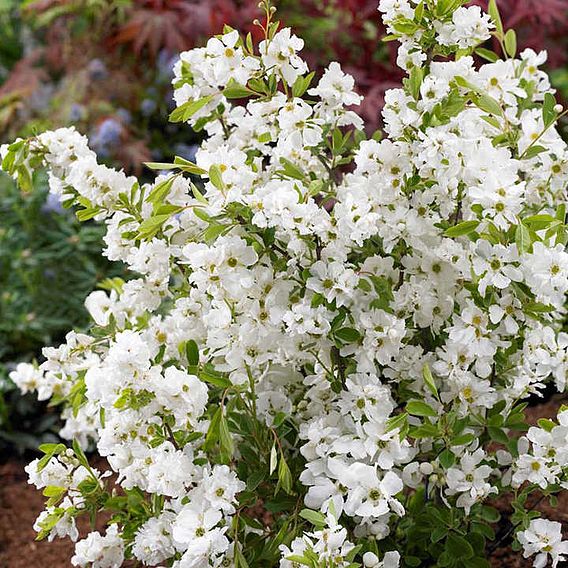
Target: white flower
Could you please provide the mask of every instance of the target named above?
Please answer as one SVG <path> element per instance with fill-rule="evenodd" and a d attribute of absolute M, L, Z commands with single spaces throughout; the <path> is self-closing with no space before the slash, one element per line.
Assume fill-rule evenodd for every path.
<path fill-rule="evenodd" d="M 374 553 L 370 552 L 366 552 L 363 556 L 363 565 L 367 568 L 398 568 L 400 561 L 400 554 L 396 551 L 390 551 L 385 553 L 382 561 L 379 561 L 379 559 Z"/>
<path fill-rule="evenodd" d="M 15 370 L 9 373 L 10 378 L 23 394 L 36 390 L 42 381 L 43 375 L 39 369 L 33 365 L 28 363 L 18 363 Z"/>
<path fill-rule="evenodd" d="M 261 42 L 259 46 L 262 62 L 269 74 L 280 72 L 287 83 L 292 86 L 298 77 L 308 71 L 306 63 L 295 53 L 303 48 L 304 42 L 296 36 L 291 34 L 290 28 L 284 28 L 277 32 L 271 40 Z"/>
<path fill-rule="evenodd" d="M 363 98 L 354 91 L 355 82 L 353 77 L 344 73 L 341 69 L 340 63 L 332 62 L 325 71 L 316 87 L 308 90 L 308 94 L 321 98 L 325 103 L 331 107 L 358 105 Z"/>
<path fill-rule="evenodd" d="M 85 300 L 85 307 L 97 325 L 104 326 L 108 325 L 111 313 L 112 302 L 107 294 L 103 291 L 94 291 L 89 294 Z"/>
<path fill-rule="evenodd" d="M 75 566 L 97 568 L 119 568 L 122 564 L 124 560 L 124 543 L 118 531 L 118 526 L 112 523 L 107 530 L 104 537 L 97 531 L 92 532 L 84 539 L 77 542 L 75 546 L 75 554 L 70 561 Z"/>
<path fill-rule="evenodd" d="M 435 22 L 436 29 L 438 33 L 437 39 L 443 45 L 457 45 L 461 48 L 465 48 L 477 45 L 490 38 L 490 29 L 494 27 L 488 14 L 482 14 L 480 6 L 471 6 L 469 7 L 460 7 L 452 14 L 452 23 L 445 25 Z"/>
<path fill-rule="evenodd" d="M 492 472 L 492 468 L 488 465 L 478 465 L 485 457 L 485 452 L 480 448 L 471 454 L 467 452 L 461 457 L 459 467 L 450 467 L 446 473 L 447 488 L 446 493 L 449 495 L 454 495 L 460 493 L 456 503 L 458 507 L 463 507 L 468 515 L 472 505 L 498 490 L 486 481 Z"/>
<path fill-rule="evenodd" d="M 526 530 L 517 533 L 517 537 L 523 548 L 523 554 L 525 558 L 536 554 L 533 566 L 536 568 L 543 568 L 546 566 L 549 554 L 552 562 L 552 567 L 555 568 L 559 563 L 566 560 L 565 555 L 568 555 L 568 541 L 562 541 L 562 526 L 559 522 L 555 522 L 544 519 L 533 519 Z"/>

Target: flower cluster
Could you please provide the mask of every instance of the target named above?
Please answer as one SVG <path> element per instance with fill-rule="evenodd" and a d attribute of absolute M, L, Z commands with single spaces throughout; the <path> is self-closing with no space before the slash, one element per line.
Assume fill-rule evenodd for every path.
<path fill-rule="evenodd" d="M 549 554 L 551 559 L 553 568 L 557 567 L 560 561 L 565 561 L 568 554 L 568 541 L 562 541 L 562 527 L 560 523 L 548 521 L 544 519 L 537 519 L 530 522 L 529 527 L 518 535 L 519 541 L 523 546 L 525 558 L 536 554 L 534 565 L 537 568 L 543 568 L 547 563 Z"/>
<path fill-rule="evenodd" d="M 3 168 L 21 180 L 41 165 L 48 168 L 52 192 L 79 208 L 79 218 L 106 221 L 105 256 L 126 263 L 137 278 L 107 280 L 85 303 L 97 325 L 89 335 L 71 333 L 62 347 L 47 350 L 38 370 L 18 369 L 12 379 L 64 405 L 65 435 L 77 439 L 69 456 L 63 445 L 44 447 L 45 457 L 28 467 L 33 482 L 50 496 L 46 515 L 37 521 L 43 535 L 75 534 L 72 519 L 83 511 L 117 510 L 106 537 L 95 533 L 78 543 L 74 562 L 82 567 L 102 556 L 101 566 L 119 566 L 123 557 L 178 568 L 251 565 L 331 567 L 350 566 L 358 554 L 365 566 L 420 565 L 481 566 L 497 511 L 484 503 L 493 495 L 539 486 L 551 494 L 566 485 L 567 412 L 519 441 L 511 433 L 525 428 L 522 400 L 549 385 L 565 390 L 568 353 L 565 324 L 568 269 L 565 186 L 568 180 L 568 149 L 554 127 L 562 113 L 540 68 L 546 56 L 527 49 L 516 59 L 514 31 L 505 33 L 493 2 L 490 16 L 453 0 L 425 2 L 383 0 L 379 5 L 392 34 L 401 40 L 399 63 L 410 72 L 403 88 L 388 91 L 383 115 L 387 137 L 366 139 L 360 119 L 349 107 L 360 102 L 352 80 L 333 62 L 316 84 L 298 53 L 303 43 L 287 29 L 279 30 L 268 5 L 260 46 L 232 30 L 179 57 L 174 84 L 177 107 L 170 118 L 208 133 L 193 162 L 183 159 L 146 165 L 163 173 L 147 185 L 98 164 L 84 137 L 68 128 L 2 147 Z M 109 492 L 105 475 L 90 471 L 81 450 L 91 439 L 117 475 L 122 494 Z M 527 526 L 528 516 L 517 527 L 526 552 L 547 552 L 539 526 Z M 477 67 L 472 53 L 493 31 L 505 48 L 505 59 L 483 50 L 490 62 Z M 70 471 L 64 459 L 89 471 L 87 482 Z"/>

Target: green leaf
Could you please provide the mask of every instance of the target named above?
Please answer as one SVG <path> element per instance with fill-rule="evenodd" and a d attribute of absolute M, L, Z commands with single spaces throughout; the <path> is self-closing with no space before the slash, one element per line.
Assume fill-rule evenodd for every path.
<path fill-rule="evenodd" d="M 188 340 L 185 346 L 185 350 L 187 359 L 190 366 L 199 366 L 199 349 L 196 342 L 193 340 Z"/>
<path fill-rule="evenodd" d="M 411 35 L 415 33 L 419 28 L 418 24 L 411 20 L 403 17 L 398 17 L 391 25 L 395 30 L 401 34 L 406 35 Z"/>
<path fill-rule="evenodd" d="M 391 431 L 399 428 L 403 428 L 407 423 L 408 415 L 407 411 L 397 415 L 391 418 L 387 421 L 387 431 Z"/>
<path fill-rule="evenodd" d="M 313 525 L 317 527 L 325 527 L 327 523 L 325 517 L 322 513 L 308 509 L 304 509 L 298 514 L 303 518 L 308 521 Z"/>
<path fill-rule="evenodd" d="M 444 538 L 445 538 L 448 532 L 448 528 L 444 526 L 440 526 L 433 529 L 430 534 L 430 539 L 432 543 L 434 543 L 438 542 Z"/>
<path fill-rule="evenodd" d="M 84 209 L 76 211 L 76 216 L 79 221 L 83 222 L 89 220 L 93 218 L 97 215 L 103 211 L 100 207 L 94 207 L 92 208 Z"/>
<path fill-rule="evenodd" d="M 67 448 L 64 444 L 54 443 L 46 443 L 40 445 L 38 449 L 45 454 L 54 455 L 59 454 Z"/>
<path fill-rule="evenodd" d="M 254 91 L 243 85 L 238 83 L 237 81 L 231 78 L 222 92 L 226 99 L 241 99 L 250 97 L 253 94 L 255 94 Z"/>
<path fill-rule="evenodd" d="M 482 115 L 480 118 L 498 130 L 500 130 L 501 126 L 498 120 L 492 116 Z"/>
<path fill-rule="evenodd" d="M 150 169 L 155 170 L 167 170 L 176 169 L 176 164 L 172 163 L 158 162 L 144 162 L 143 164 Z"/>
<path fill-rule="evenodd" d="M 212 224 L 203 232 L 203 240 L 208 243 L 213 241 L 225 231 L 230 228 L 230 226 L 221 224 Z"/>
<path fill-rule="evenodd" d="M 472 102 L 479 108 L 487 113 L 499 116 L 502 116 L 503 112 L 501 107 L 497 100 L 486 94 L 479 95 L 472 95 L 471 98 Z"/>
<path fill-rule="evenodd" d="M 491 439 L 499 443 L 504 444 L 508 443 L 509 439 L 507 435 L 502 428 L 494 427 L 488 427 L 487 429 Z"/>
<path fill-rule="evenodd" d="M 335 332 L 335 336 L 341 340 L 347 343 L 352 343 L 358 341 L 361 337 L 360 333 L 356 329 L 352 328 L 346 327 L 339 329 Z"/>
<path fill-rule="evenodd" d="M 434 438 L 440 435 L 440 431 L 435 424 L 431 424 L 427 422 L 416 428 L 411 428 L 408 434 L 411 438 L 419 439 L 424 438 Z"/>
<path fill-rule="evenodd" d="M 177 108 L 171 113 L 169 118 L 170 122 L 185 122 L 200 110 L 212 100 L 213 95 L 208 95 L 208 96 L 195 100 L 186 102 Z"/>
<path fill-rule="evenodd" d="M 166 221 L 170 218 L 171 214 L 163 214 L 159 215 L 156 215 L 145 220 L 140 224 L 138 231 L 139 236 L 143 238 L 151 235 L 158 231 Z"/>
<path fill-rule="evenodd" d="M 199 167 L 194 163 L 179 156 L 175 156 L 174 160 L 174 164 L 181 170 L 188 173 L 198 175 L 203 175 L 207 173 L 204 169 Z"/>
<path fill-rule="evenodd" d="M 254 54 L 254 45 L 252 37 L 252 35 L 249 31 L 245 39 L 245 45 L 248 52 L 252 55 Z"/>
<path fill-rule="evenodd" d="M 234 451 L 234 443 L 229 429 L 227 420 L 225 415 L 222 411 L 219 422 L 219 440 L 222 453 L 223 455 L 224 461 L 230 461 L 233 455 Z"/>
<path fill-rule="evenodd" d="M 216 163 L 210 167 L 209 172 L 209 178 L 211 182 L 215 187 L 221 191 L 225 191 L 225 185 L 222 178 L 222 173 L 220 168 Z"/>
<path fill-rule="evenodd" d="M 213 416 L 210 422 L 209 428 L 205 440 L 204 445 L 204 449 L 211 450 L 215 446 L 219 439 L 220 425 L 222 414 L 222 409 L 223 408 L 219 407 Z"/>
<path fill-rule="evenodd" d="M 281 452 L 278 468 L 278 484 L 287 494 L 291 494 L 292 490 L 293 482 L 291 472 L 283 454 Z"/>
<path fill-rule="evenodd" d="M 229 388 L 233 385 L 229 379 L 219 374 L 215 373 L 211 373 L 203 370 L 199 374 L 198 378 L 205 382 L 221 388 Z"/>
<path fill-rule="evenodd" d="M 554 96 L 550 93 L 545 93 L 544 100 L 542 110 L 544 124 L 546 128 L 553 124 L 557 118 L 557 114 L 554 109 L 556 104 L 556 100 Z"/>
<path fill-rule="evenodd" d="M 73 450 L 77 459 L 81 465 L 87 469 L 91 469 L 87 458 L 79 443 L 76 439 L 73 439 L 72 444 Z"/>
<path fill-rule="evenodd" d="M 497 5 L 496 0 L 489 0 L 488 11 L 495 25 L 498 36 L 502 38 L 504 34 L 504 31 L 502 22 Z"/>
<path fill-rule="evenodd" d="M 543 429 L 548 432 L 552 431 L 552 430 L 556 425 L 556 423 L 549 419 L 543 418 L 542 418 L 537 421 L 539 427 Z"/>
<path fill-rule="evenodd" d="M 462 434 L 457 436 L 452 439 L 450 443 L 452 447 L 458 446 L 467 445 L 474 441 L 477 438 L 471 433 L 465 433 L 467 434 Z"/>
<path fill-rule="evenodd" d="M 57 498 L 64 494 L 67 490 L 65 487 L 53 486 L 46 486 L 43 491 L 43 495 L 47 497 L 55 497 Z"/>
<path fill-rule="evenodd" d="M 176 176 L 170 176 L 170 177 L 154 186 L 154 187 L 148 196 L 147 195 L 146 201 L 152 203 L 161 203 L 171 188 Z"/>
<path fill-rule="evenodd" d="M 406 406 L 406 412 L 411 415 L 417 416 L 434 417 L 438 416 L 438 414 L 431 406 L 426 403 L 422 401 L 409 401 Z"/>
<path fill-rule="evenodd" d="M 513 29 L 509 29 L 505 34 L 504 39 L 505 50 L 510 57 L 513 58 L 516 56 L 517 46 L 517 40 L 515 31 Z"/>
<path fill-rule="evenodd" d="M 421 22 L 419 21 L 423 18 L 424 12 L 424 1 L 421 1 L 416 8 L 414 14 L 414 18 L 416 22 Z"/>
<path fill-rule="evenodd" d="M 292 87 L 292 93 L 294 97 L 301 97 L 306 92 L 309 87 L 314 76 L 314 72 L 310 72 L 307 76 L 299 76 L 294 83 Z"/>
<path fill-rule="evenodd" d="M 496 53 L 490 50 L 483 48 L 477 48 L 474 52 L 484 59 L 492 63 L 496 62 L 500 59 Z"/>
<path fill-rule="evenodd" d="M 271 450 L 270 457 L 269 470 L 269 474 L 272 475 L 272 474 L 276 469 L 278 461 L 278 456 L 275 444 L 273 444 Z"/>
<path fill-rule="evenodd" d="M 531 159 L 548 150 L 544 147 L 539 145 L 532 145 L 523 152 L 522 159 Z"/>
<path fill-rule="evenodd" d="M 493 524 L 499 521 L 501 516 L 499 512 L 496 508 L 484 505 L 482 505 L 480 509 L 480 515 L 483 519 L 489 523 Z"/>
<path fill-rule="evenodd" d="M 234 568 L 249 568 L 249 565 L 246 560 L 240 549 L 240 544 L 239 546 L 237 542 L 233 548 L 234 552 Z"/>
<path fill-rule="evenodd" d="M 538 231 L 547 228 L 554 224 L 558 224 L 559 222 L 556 218 L 550 215 L 546 214 L 539 214 L 523 218 L 522 223 L 528 226 L 531 230 Z"/>
<path fill-rule="evenodd" d="M 446 541 L 446 551 L 452 558 L 457 559 L 467 559 L 473 557 L 474 551 L 472 547 L 468 541 L 464 538 L 454 533 L 450 533 Z"/>
<path fill-rule="evenodd" d="M 537 302 L 529 302 L 523 305 L 523 309 L 528 312 L 535 314 L 542 313 L 549 313 L 555 310 L 554 306 L 549 305 Z"/>
<path fill-rule="evenodd" d="M 515 240 L 519 255 L 527 252 L 531 249 L 532 243 L 531 237 L 528 228 L 522 223 L 524 222 L 519 222 L 515 234 Z"/>
<path fill-rule="evenodd" d="M 287 177 L 300 180 L 303 180 L 305 176 L 304 172 L 301 170 L 294 164 L 285 158 L 280 158 L 280 162 L 283 166 L 283 170 L 280 170 L 278 173 L 285 175 Z"/>
<path fill-rule="evenodd" d="M 424 69 L 416 66 L 411 69 L 410 74 L 408 81 L 408 88 L 412 97 L 416 100 L 418 100 L 420 96 L 420 88 L 423 81 L 424 75 Z"/>
<path fill-rule="evenodd" d="M 247 490 L 253 492 L 265 479 L 265 471 L 260 469 L 251 473 L 247 480 Z"/>
<path fill-rule="evenodd" d="M 289 555 L 284 558 L 290 562 L 299 564 L 313 568 L 314 566 L 313 562 L 304 556 L 296 555 Z"/>
<path fill-rule="evenodd" d="M 449 228 L 444 232 L 444 236 L 449 237 L 457 237 L 467 235 L 475 231 L 479 224 L 479 221 L 475 220 L 470 220 L 468 221 L 464 221 L 454 226 Z"/>
<path fill-rule="evenodd" d="M 436 397 L 438 397 L 438 391 L 435 382 L 428 364 L 425 364 L 423 367 L 422 373 L 425 383 L 432 394 Z"/>
<path fill-rule="evenodd" d="M 454 465 L 455 461 L 455 455 L 450 450 L 446 449 L 440 454 L 439 459 L 441 465 L 446 469 L 448 469 Z"/>

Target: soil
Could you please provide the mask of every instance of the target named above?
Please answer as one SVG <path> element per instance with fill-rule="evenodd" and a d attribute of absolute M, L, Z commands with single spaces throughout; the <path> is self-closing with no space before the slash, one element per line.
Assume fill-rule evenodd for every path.
<path fill-rule="evenodd" d="M 52 543 L 34 541 L 36 534 L 32 527 L 36 517 L 43 508 L 44 496 L 33 487 L 27 484 L 26 475 L 23 470 L 24 463 L 14 460 L 0 466 L 0 477 L 2 481 L 0 492 L 0 568 L 36 568 L 45 567 L 62 568 L 71 566 L 70 559 L 73 553 L 73 545 L 68 539 L 57 539 Z"/>
<path fill-rule="evenodd" d="M 17 458 L 13 458 L 0 465 L 0 568 L 71 568 L 70 558 L 73 554 L 73 544 L 67 539 L 56 539 L 52 542 L 34 540 L 36 535 L 32 526 L 37 516 L 43 509 L 44 496 L 27 483 L 27 477 L 23 469 L 26 463 Z M 501 511 L 503 520 L 496 528 L 497 535 L 504 536 L 502 543 L 491 553 L 490 560 L 492 568 L 530 568 L 533 562 L 522 558 L 520 553 L 511 551 L 510 543 L 511 539 L 506 537 L 508 529 L 507 518 L 511 511 L 509 502 L 504 498 L 493 504 Z M 557 508 L 552 508 L 545 499 L 539 503 L 539 495 L 535 493 L 531 504 L 538 503 L 534 509 L 542 512 L 546 518 L 561 522 L 568 533 L 568 492 L 563 492 L 559 497 Z M 554 418 L 562 401 L 561 397 L 555 397 L 546 403 L 527 408 L 526 413 L 530 423 L 534 425 L 539 417 Z M 78 523 L 82 537 L 89 531 L 88 522 Z"/>

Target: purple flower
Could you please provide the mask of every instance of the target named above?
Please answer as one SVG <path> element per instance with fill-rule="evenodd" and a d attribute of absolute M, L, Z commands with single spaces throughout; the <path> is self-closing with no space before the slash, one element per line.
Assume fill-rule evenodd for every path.
<path fill-rule="evenodd" d="M 114 118 L 107 118 L 100 123 L 91 139 L 91 142 L 94 150 L 99 154 L 104 157 L 108 156 L 111 150 L 120 143 L 123 127 L 120 121 Z"/>
<path fill-rule="evenodd" d="M 106 66 L 104 62 L 99 59 L 94 59 L 90 61 L 87 67 L 91 79 L 95 81 L 99 81 L 105 79 L 108 75 L 108 71 Z"/>
<path fill-rule="evenodd" d="M 83 105 L 78 104 L 74 103 L 71 107 L 69 114 L 69 120 L 72 122 L 76 122 L 82 119 L 84 114 L 84 109 Z"/>
<path fill-rule="evenodd" d="M 150 115 L 155 111 L 157 106 L 155 101 L 147 98 L 142 101 L 140 108 L 141 113 L 145 116 L 149 116 Z"/>
<path fill-rule="evenodd" d="M 53 194 L 49 193 L 45 202 L 42 204 L 41 209 L 42 213 L 46 214 L 50 213 L 54 213 L 59 214 L 65 213 L 66 210 L 62 207 L 59 197 Z"/>

